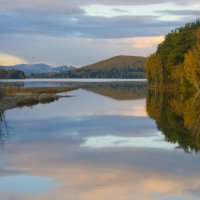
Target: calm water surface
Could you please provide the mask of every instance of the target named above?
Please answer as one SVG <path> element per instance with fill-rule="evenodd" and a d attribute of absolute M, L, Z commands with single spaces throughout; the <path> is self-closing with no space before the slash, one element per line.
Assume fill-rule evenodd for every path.
<path fill-rule="evenodd" d="M 2 142 L 0 153 L 0 199 L 7 200 L 129 200 L 199 200 L 200 194 L 200 162 L 199 155 L 193 151 L 186 153 L 182 148 L 177 148 L 178 144 L 167 141 L 163 133 L 158 130 L 155 121 L 148 117 L 146 111 L 146 93 L 145 87 L 136 87 L 132 84 L 119 84 L 114 83 L 107 85 L 90 85 L 69 93 L 72 97 L 64 98 L 49 104 L 40 104 L 33 107 L 15 108 L 4 113 L 8 131 Z"/>

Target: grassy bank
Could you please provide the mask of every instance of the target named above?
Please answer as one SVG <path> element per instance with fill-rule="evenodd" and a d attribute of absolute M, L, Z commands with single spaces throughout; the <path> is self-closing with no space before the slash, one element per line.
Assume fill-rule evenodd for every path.
<path fill-rule="evenodd" d="M 67 92 L 78 89 L 77 87 L 58 87 L 38 88 L 29 88 L 9 87 L 3 87 L 5 88 L 0 88 L 0 112 L 3 112 L 9 109 L 19 107 L 28 106 L 32 106 L 41 103 L 49 103 L 57 100 L 62 97 L 67 97 L 67 95 L 59 95 L 59 93 Z"/>

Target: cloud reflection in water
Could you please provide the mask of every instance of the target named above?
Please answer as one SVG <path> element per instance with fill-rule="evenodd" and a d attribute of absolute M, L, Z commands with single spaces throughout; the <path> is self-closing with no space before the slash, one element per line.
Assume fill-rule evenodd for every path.
<path fill-rule="evenodd" d="M 195 200 L 199 199 L 200 177 L 200 161 L 197 156 L 184 153 L 173 148 L 175 147 L 164 141 L 154 122 L 146 116 L 141 117 L 120 114 L 126 112 L 133 106 L 145 106 L 144 100 L 140 100 L 119 101 L 104 97 L 81 90 L 76 92 L 76 98 L 64 99 L 44 106 L 40 105 L 36 106 L 32 109 L 25 108 L 11 110 L 7 112 L 7 119 L 12 126 L 12 139 L 6 146 L 5 150 L 1 152 L 0 171 L 0 177 L 14 177 L 17 175 L 22 174 L 44 178 L 49 177 L 56 181 L 56 186 L 44 194 L 39 193 L 30 195 L 25 192 L 16 193 L 11 186 L 8 192 L 0 192 L 0 199 L 7 200 L 58 200 L 108 200 L 112 199 L 119 200 L 164 200 L 169 199 L 184 200 L 188 199 Z M 110 107 L 110 113 L 116 110 L 115 114 L 107 114 Z M 93 148 L 82 148 L 87 147 Z"/>

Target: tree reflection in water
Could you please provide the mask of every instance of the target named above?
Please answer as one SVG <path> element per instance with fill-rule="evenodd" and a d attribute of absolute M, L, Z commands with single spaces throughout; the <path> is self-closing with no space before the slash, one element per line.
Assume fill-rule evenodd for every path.
<path fill-rule="evenodd" d="M 188 97 L 185 95 L 171 92 L 151 90 L 148 93 L 146 102 L 147 112 L 150 117 L 155 120 L 158 128 L 165 136 L 167 141 L 172 142 L 170 143 L 178 144 L 177 148 L 181 148 L 186 152 L 193 152 L 200 153 L 200 95 L 196 95 Z"/>
<path fill-rule="evenodd" d="M 5 143 L 8 138 L 9 133 L 8 128 L 8 126 L 5 115 L 3 111 L 0 111 L 0 147 L 2 147 Z M 0 103 L 3 98 L 4 96 L 4 93 L 2 89 L 0 89 Z"/>
<path fill-rule="evenodd" d="M 9 131 L 8 126 L 5 115 L 3 112 L 0 112 L 0 145 L 1 147 L 4 146 L 4 145 L 6 141 L 7 139 L 8 141 Z"/>

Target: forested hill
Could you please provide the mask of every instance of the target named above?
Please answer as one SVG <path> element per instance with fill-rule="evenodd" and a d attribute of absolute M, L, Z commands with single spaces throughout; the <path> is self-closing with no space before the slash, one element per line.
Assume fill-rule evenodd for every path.
<path fill-rule="evenodd" d="M 146 71 L 148 80 L 151 85 L 158 86 L 168 86 L 178 88 L 184 88 L 182 89 L 192 88 L 199 92 L 200 90 L 200 21 L 198 20 L 194 23 L 189 23 L 182 27 L 176 29 L 170 33 L 165 36 L 165 41 L 158 46 L 156 53 L 152 54 L 151 56 L 147 58 L 146 65 Z"/>
<path fill-rule="evenodd" d="M 145 59 L 144 57 L 134 56 L 118 56 L 108 59 L 89 65 L 82 68 L 85 70 L 105 71 L 110 70 L 124 70 L 126 69 L 135 71 L 137 70 L 141 70 L 141 68 L 144 72 L 144 67 Z"/>
<path fill-rule="evenodd" d="M 131 56 L 118 56 L 102 61 L 86 66 L 66 72 L 64 72 L 53 74 L 52 73 L 40 75 L 40 77 L 44 77 L 65 78 L 145 78 L 145 60 L 147 60 L 143 57 Z"/>
<path fill-rule="evenodd" d="M 25 75 L 23 71 L 12 69 L 13 70 L 8 70 L 2 69 L 0 66 L 0 79 L 24 79 L 25 77 Z"/>

